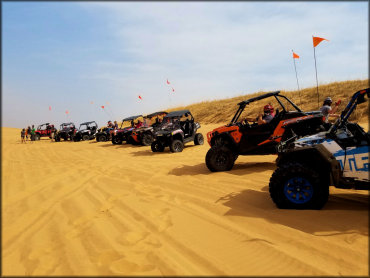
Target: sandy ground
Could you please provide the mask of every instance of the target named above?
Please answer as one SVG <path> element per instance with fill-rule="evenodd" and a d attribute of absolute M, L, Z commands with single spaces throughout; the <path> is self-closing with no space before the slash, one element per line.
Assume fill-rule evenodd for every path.
<path fill-rule="evenodd" d="M 367 276 L 369 272 L 368 233 L 368 192 L 331 188 L 329 201 L 322 211 L 308 211 L 278 210 L 270 199 L 268 191 L 269 179 L 275 168 L 275 155 L 239 157 L 233 170 L 229 172 L 212 173 L 205 167 L 204 159 L 209 145 L 197 146 L 189 144 L 182 153 L 172 154 L 168 149 L 163 153 L 152 153 L 149 147 L 126 145 L 117 146 L 110 143 L 84 142 L 51 142 L 47 139 L 25 144 L 20 144 L 20 129 L 2 128 L 2 275 L 46 275 L 142 275 L 182 275 L 231 275 L 297 276 L 314 275 L 358 275 Z M 203 134 L 219 125 L 204 125 L 201 130 Z"/>

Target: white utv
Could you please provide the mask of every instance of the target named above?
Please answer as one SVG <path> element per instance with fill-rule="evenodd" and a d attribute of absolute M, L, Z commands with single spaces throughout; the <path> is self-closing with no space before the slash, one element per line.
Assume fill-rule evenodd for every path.
<path fill-rule="evenodd" d="M 364 96 L 370 97 L 370 88 L 358 91 L 354 94 L 348 104 L 335 123 L 330 127 L 328 131 L 309 136 L 293 141 L 295 139 L 285 141 L 279 145 L 278 150 L 277 168 L 270 179 L 269 188 L 270 196 L 278 208 L 293 209 L 320 209 L 325 205 L 328 200 L 329 192 L 329 186 L 333 186 L 347 189 L 351 188 L 369 190 L 370 186 L 369 177 L 369 156 L 370 136 L 369 132 L 365 132 L 363 128 L 356 123 L 349 122 L 348 119 L 358 104 L 364 103 L 368 103 Z"/>

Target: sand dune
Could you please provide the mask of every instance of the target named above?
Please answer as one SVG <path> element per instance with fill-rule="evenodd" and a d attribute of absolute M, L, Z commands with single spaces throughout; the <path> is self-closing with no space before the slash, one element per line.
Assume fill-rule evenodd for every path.
<path fill-rule="evenodd" d="M 329 201 L 322 211 L 278 210 L 269 197 L 268 188 L 269 179 L 275 168 L 275 155 L 239 157 L 233 171 L 213 174 L 205 167 L 204 159 L 209 145 L 197 146 L 189 144 L 182 153 L 172 154 L 167 150 L 163 153 L 152 153 L 149 147 L 126 145 L 117 146 L 107 142 L 64 142 L 56 143 L 46 139 L 36 142 L 20 144 L 20 129 L 2 128 L 2 268 L 4 276 L 93 275 L 153 275 L 157 276 L 192 275 L 250 275 L 281 276 L 326 275 L 368 275 L 368 210 L 369 200 L 367 191 L 343 190 L 331 188 Z M 200 131 L 204 133 L 219 125 L 204 125 Z"/>

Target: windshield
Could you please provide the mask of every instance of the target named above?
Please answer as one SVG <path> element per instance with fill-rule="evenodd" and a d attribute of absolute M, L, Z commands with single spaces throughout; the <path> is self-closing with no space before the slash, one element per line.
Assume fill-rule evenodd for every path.
<path fill-rule="evenodd" d="M 88 125 L 86 124 L 81 124 L 79 128 L 79 130 L 86 130 L 88 127 Z"/>
<path fill-rule="evenodd" d="M 61 129 L 69 129 L 74 128 L 74 125 L 72 124 L 62 124 L 61 127 Z"/>

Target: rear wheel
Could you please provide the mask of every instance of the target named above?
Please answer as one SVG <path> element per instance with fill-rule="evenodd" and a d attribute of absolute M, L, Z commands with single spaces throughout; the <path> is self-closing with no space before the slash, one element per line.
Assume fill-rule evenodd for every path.
<path fill-rule="evenodd" d="M 151 150 L 154 152 L 163 152 L 165 147 L 159 142 L 157 141 L 153 141 L 155 142 L 152 142 L 151 146 Z"/>
<path fill-rule="evenodd" d="M 184 147 L 184 145 L 182 141 L 178 140 L 173 140 L 170 145 L 170 151 L 173 152 L 182 152 Z"/>
<path fill-rule="evenodd" d="M 112 139 L 112 143 L 115 144 L 122 144 L 122 140 L 117 136 L 114 136 Z"/>
<path fill-rule="evenodd" d="M 82 140 L 85 141 L 89 140 L 89 135 L 86 134 L 82 136 Z"/>
<path fill-rule="evenodd" d="M 40 134 L 35 134 L 35 139 L 36 141 L 40 140 L 40 136 L 41 138 Z"/>
<path fill-rule="evenodd" d="M 287 209 L 321 209 L 327 201 L 329 196 L 329 186 L 328 179 L 320 175 L 318 171 L 300 163 L 295 162 L 284 164 L 277 168 L 270 179 L 269 188 L 270 196 L 278 208 Z"/>
<path fill-rule="evenodd" d="M 198 134 L 195 134 L 194 140 L 194 144 L 197 145 L 203 145 L 204 141 L 204 138 L 202 134 L 200 133 L 196 133 Z"/>
<path fill-rule="evenodd" d="M 209 150 L 206 155 L 206 164 L 209 170 L 213 172 L 224 171 L 228 171 L 232 169 L 234 165 L 235 157 L 235 156 L 232 151 L 228 148 L 224 146 L 214 146 L 209 149 Z"/>
<path fill-rule="evenodd" d="M 142 141 L 142 145 L 147 146 L 151 145 L 151 144 L 153 141 L 153 136 L 149 133 L 145 133 L 144 135 L 143 133 Z"/>

